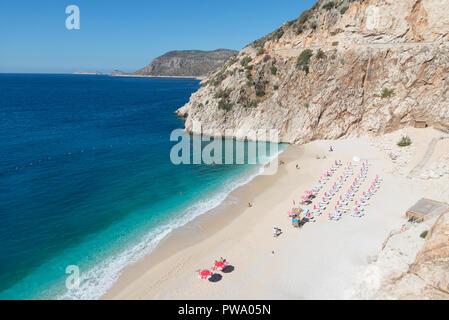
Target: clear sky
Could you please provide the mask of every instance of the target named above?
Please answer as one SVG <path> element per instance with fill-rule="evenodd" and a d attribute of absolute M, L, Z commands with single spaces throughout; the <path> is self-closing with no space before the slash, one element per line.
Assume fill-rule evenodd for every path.
<path fill-rule="evenodd" d="M 114 69 L 131 72 L 143 67 L 154 58 L 168 51 L 188 49 L 211 50 L 221 48 L 226 48 L 239 50 L 254 40 L 274 30 L 284 22 L 298 17 L 302 11 L 311 7 L 317 0 L 165 0 L 129 1 L 83 0 L 27 0 L 0 1 L 0 72 L 42 72 L 69 73 L 77 71 L 93 71 L 108 72 Z M 66 6 L 74 4 L 80 8 L 80 30 L 68 30 L 64 24 L 68 16 L 65 12 Z"/>

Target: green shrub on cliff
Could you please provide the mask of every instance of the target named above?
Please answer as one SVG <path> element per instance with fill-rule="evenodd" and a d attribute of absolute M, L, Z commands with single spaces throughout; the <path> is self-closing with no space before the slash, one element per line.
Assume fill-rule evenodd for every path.
<path fill-rule="evenodd" d="M 230 111 L 233 107 L 233 104 L 222 99 L 221 99 L 218 104 L 218 108 L 226 111 Z"/>
<path fill-rule="evenodd" d="M 303 24 L 308 21 L 308 20 L 310 16 L 310 15 L 309 11 L 304 11 L 300 16 L 298 19 L 299 23 L 302 24 Z"/>
<path fill-rule="evenodd" d="M 297 68 L 298 68 L 306 72 L 307 74 L 309 71 L 309 67 L 310 59 L 313 55 L 313 54 L 312 50 L 308 49 L 302 51 L 297 60 L 297 65 L 296 63 Z"/>
<path fill-rule="evenodd" d="M 266 94 L 264 90 L 257 90 L 256 94 L 258 97 L 262 97 L 266 95 L 264 94 Z"/>
<path fill-rule="evenodd" d="M 335 7 L 335 3 L 332 1 L 330 2 L 329 2 L 322 6 L 324 7 L 321 8 L 328 10 L 330 10 L 334 8 Z"/>
<path fill-rule="evenodd" d="M 247 65 L 252 61 L 251 57 L 247 56 L 245 56 L 240 62 L 243 67 L 249 66 Z"/>
<path fill-rule="evenodd" d="M 220 71 L 214 78 L 211 82 L 212 85 L 216 86 L 220 85 L 223 80 L 226 79 L 227 75 L 224 71 Z"/>
<path fill-rule="evenodd" d="M 319 49 L 316 56 L 318 59 L 322 59 L 326 57 L 324 52 L 320 49 Z"/>
<path fill-rule="evenodd" d="M 273 34 L 273 39 L 275 39 L 277 41 L 283 36 L 284 32 L 283 28 L 281 27 L 282 28 L 278 28 Z"/>
<path fill-rule="evenodd" d="M 215 94 L 215 98 L 218 99 L 225 99 L 225 100 L 229 99 L 230 93 L 233 91 L 230 89 L 224 89 L 226 90 L 221 90 Z"/>
<path fill-rule="evenodd" d="M 383 98 L 388 98 L 394 95 L 394 89 L 383 88 L 381 95 L 382 98 L 385 99 Z"/>
<path fill-rule="evenodd" d="M 276 75 L 277 73 L 277 68 L 275 66 L 271 66 L 270 70 L 272 75 Z"/>

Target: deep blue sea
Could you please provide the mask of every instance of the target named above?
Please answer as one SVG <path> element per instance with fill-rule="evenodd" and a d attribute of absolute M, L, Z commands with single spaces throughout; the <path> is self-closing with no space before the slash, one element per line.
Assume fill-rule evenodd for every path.
<path fill-rule="evenodd" d="M 232 190 L 253 178 L 260 170 L 261 165 L 174 165 L 170 160 L 170 150 L 177 142 L 169 141 L 172 130 L 183 128 L 183 123 L 173 112 L 187 102 L 191 94 L 199 88 L 199 81 L 191 79 L 155 79 L 82 75 L 0 74 L 0 299 L 94 299 L 100 297 L 117 279 L 124 267 L 150 253 L 161 239 L 171 231 L 221 203 Z M 80 287 L 68 290 L 66 286 L 66 268 L 72 264 L 80 268 Z"/>

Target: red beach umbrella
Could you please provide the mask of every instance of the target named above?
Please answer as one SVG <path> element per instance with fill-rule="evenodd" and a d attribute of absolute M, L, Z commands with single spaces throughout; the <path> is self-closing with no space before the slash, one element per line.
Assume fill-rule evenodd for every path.
<path fill-rule="evenodd" d="M 213 275 L 212 272 L 206 269 L 204 270 L 199 271 L 198 275 L 200 279 L 208 279 Z"/>
<path fill-rule="evenodd" d="M 213 267 L 214 270 L 217 270 L 222 271 L 229 263 L 225 261 L 216 261 Z"/>

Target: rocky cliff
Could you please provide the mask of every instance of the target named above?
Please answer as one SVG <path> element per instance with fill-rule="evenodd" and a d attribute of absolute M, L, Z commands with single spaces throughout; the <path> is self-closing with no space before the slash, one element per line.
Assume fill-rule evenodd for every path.
<path fill-rule="evenodd" d="M 280 134 L 280 142 L 303 143 L 316 139 L 331 139 L 360 134 L 378 134 L 391 131 L 411 124 L 415 118 L 424 118 L 432 125 L 449 127 L 449 16 L 447 12 L 449 5 L 446 0 L 354 0 L 334 1 L 320 0 L 309 10 L 301 14 L 297 19 L 285 23 L 272 33 L 250 44 L 204 80 L 200 89 L 192 95 L 189 102 L 177 111 L 178 115 L 185 118 L 185 126 L 188 131 L 198 133 L 193 124 L 200 122 L 204 134 L 227 136 L 255 139 L 255 129 L 277 129 Z"/>
<path fill-rule="evenodd" d="M 189 50 L 179 51 L 172 51 L 154 59 L 148 65 L 134 73 L 136 75 L 159 76 L 168 76 L 173 77 L 177 76 L 184 77 L 198 77 L 207 75 L 207 74 L 223 64 L 227 60 L 238 53 L 237 51 L 225 49 L 219 49 L 212 51 Z"/>
<path fill-rule="evenodd" d="M 439 217 L 426 236 L 426 240 L 424 245 L 417 255 L 415 260 L 409 267 L 407 271 L 402 273 L 393 273 L 386 276 L 379 289 L 376 294 L 376 298 L 413 299 L 449 299 L 449 211 Z"/>

